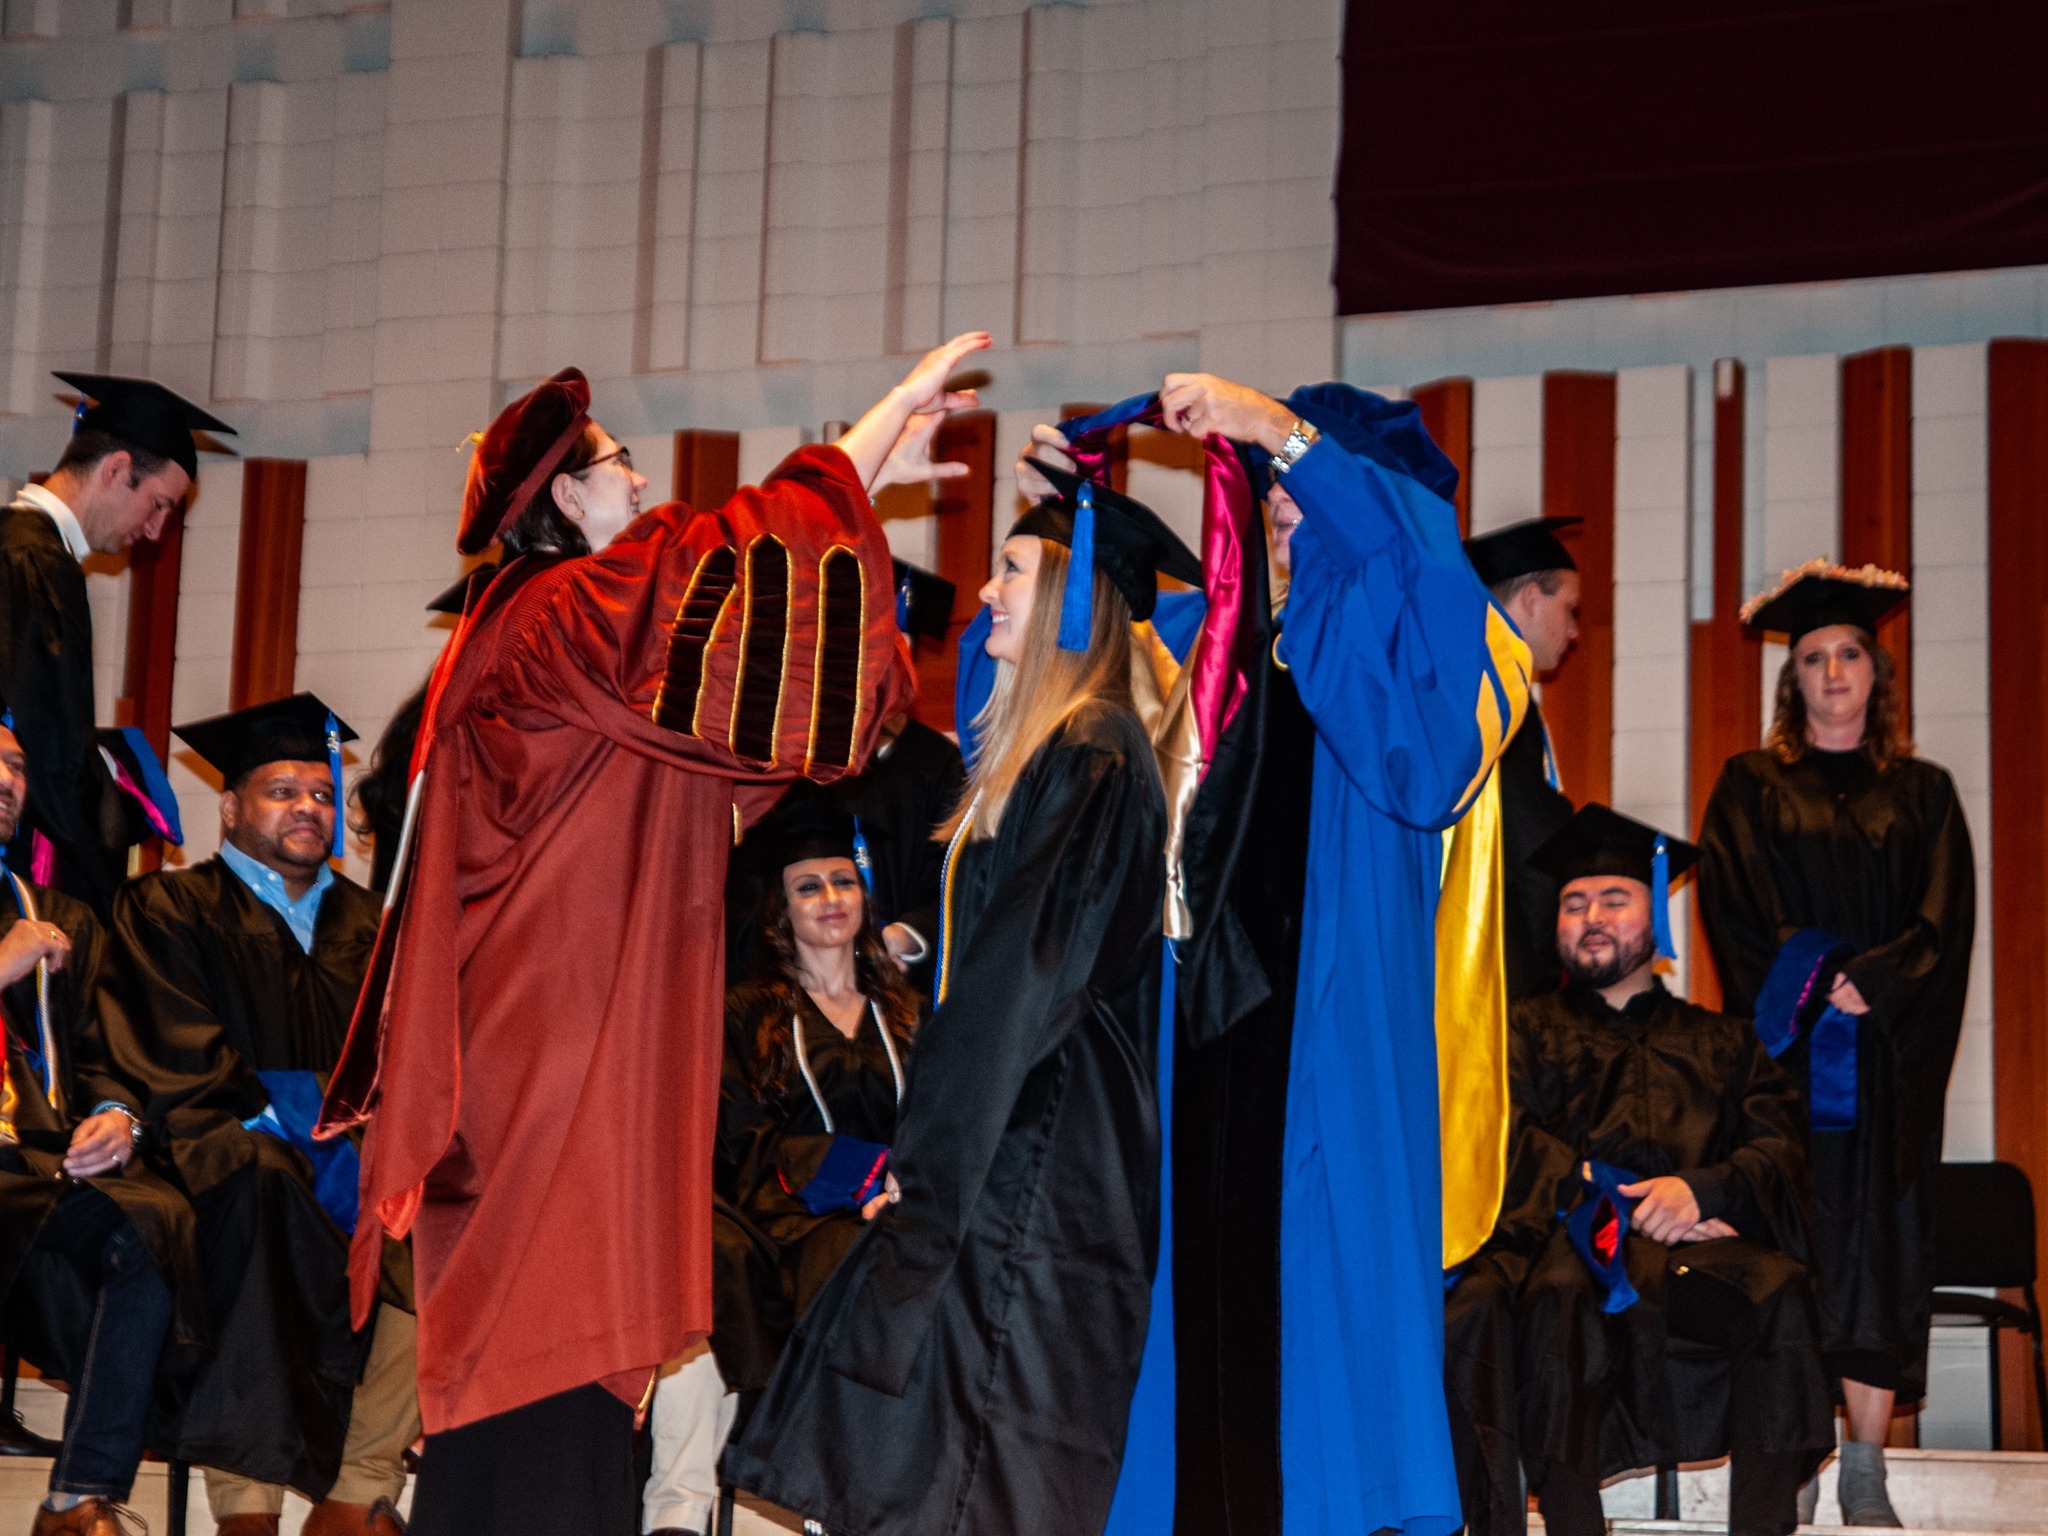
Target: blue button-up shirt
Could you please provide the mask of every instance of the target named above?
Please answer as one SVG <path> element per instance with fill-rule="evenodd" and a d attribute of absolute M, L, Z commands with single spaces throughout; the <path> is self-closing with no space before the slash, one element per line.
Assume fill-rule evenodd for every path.
<path fill-rule="evenodd" d="M 258 899 L 281 915 L 304 951 L 310 954 L 313 947 L 315 927 L 322 898 L 335 879 L 331 866 L 323 862 L 310 888 L 296 902 L 288 896 L 283 878 L 274 870 L 224 841 L 219 849 L 219 857 L 249 888 Z"/>

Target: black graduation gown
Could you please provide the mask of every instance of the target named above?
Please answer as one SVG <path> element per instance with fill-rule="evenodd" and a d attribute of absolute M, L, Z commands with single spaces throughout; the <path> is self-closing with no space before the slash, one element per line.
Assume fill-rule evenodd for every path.
<path fill-rule="evenodd" d="M 1158 1233 L 1159 1129 L 1154 1078 L 1164 863 L 1165 805 L 1150 746 L 1134 714 L 1098 703 L 1078 710 L 1027 766 L 994 837 L 962 844 L 948 887 L 947 996 L 919 1038 L 894 1159 L 904 1198 L 864 1230 L 796 1330 L 776 1375 L 723 1461 L 723 1478 L 847 1536 L 972 1532 L 1100 1532 L 1110 1509 L 1145 1338 Z"/>
<path fill-rule="evenodd" d="M 1811 1199 L 1798 1090 L 1763 1050 L 1747 1023 L 1673 998 L 1660 983 L 1616 1011 L 1594 992 L 1574 986 L 1517 1004 L 1510 1017 L 1510 1090 L 1514 1116 L 1508 1185 L 1496 1231 L 1447 1300 L 1447 1377 L 1454 1419 L 1475 1417 L 1493 1452 L 1517 1438 L 1531 1487 L 1542 1487 L 1552 1466 L 1599 1477 L 1666 1462 L 1707 1460 L 1735 1450 L 1802 1452 L 1815 1466 L 1834 1442 L 1832 1401 L 1820 1364 L 1804 1262 L 1810 1247 Z M 1580 1200 L 1576 1169 L 1588 1157 L 1649 1177 L 1678 1174 L 1692 1186 L 1703 1215 L 1730 1223 L 1740 1236 L 1670 1247 L 1633 1233 L 1625 1239 L 1627 1271 L 1641 1299 L 1621 1314 L 1602 1312 L 1603 1293 L 1556 1215 Z M 1520 1496 L 1512 1454 L 1489 1455 L 1495 1519 L 1475 1509 L 1475 1479 L 1460 1425 L 1461 1477 L 1469 1516 L 1480 1531 L 1516 1526 Z M 1742 1336 L 1741 1363 L 1705 1343 L 1722 1326 Z M 1508 1403 L 1519 1411 L 1511 1424 L 1495 1418 Z"/>
<path fill-rule="evenodd" d="M 83 1363 L 95 1297 L 66 1258 L 42 1254 L 36 1243 L 46 1221 L 66 1199 L 106 1197 L 117 1207 L 149 1252 L 174 1301 L 172 1335 L 164 1358 L 164 1390 L 172 1395 L 200 1361 L 207 1336 L 192 1211 L 182 1196 L 138 1158 L 112 1174 L 77 1181 L 62 1175 L 62 1164 L 74 1130 L 100 1103 L 119 1103 L 141 1116 L 140 1098 L 114 1073 L 95 1007 L 95 984 L 106 954 L 103 932 L 87 907 L 58 892 L 30 886 L 38 916 L 62 929 L 74 946 L 64 967 L 49 977 L 49 1005 L 58 1058 L 54 1066 L 65 1109 L 53 1108 L 23 1046 L 41 1038 L 34 974 L 0 992 L 6 1035 L 4 1089 L 19 1143 L 0 1145 L 0 1336 L 41 1372 L 74 1382 Z M 21 920 L 10 892 L 0 883 L 0 938 Z"/>
<path fill-rule="evenodd" d="M 726 1039 L 713 1184 L 722 1206 L 715 1210 L 714 1348 L 728 1390 L 745 1391 L 765 1385 L 796 1317 L 801 1317 L 865 1225 L 857 1210 L 815 1215 L 788 1188 L 810 1175 L 832 1138 L 803 1078 L 796 1073 L 780 1090 L 762 1091 L 753 1079 L 760 1028 L 789 1029 L 790 1016 L 777 994 L 750 982 L 729 990 L 726 1001 Z M 855 1039 L 844 1037 L 806 996 L 800 995 L 798 1015 L 812 1072 L 838 1133 L 887 1146 L 895 1139 L 898 1106 L 891 1062 L 871 1016 L 864 1016 Z M 898 1043 L 899 1059 L 908 1070 L 909 1046 Z"/>
<path fill-rule="evenodd" d="M 1219 741 L 1188 818 L 1182 857 L 1194 931 L 1180 946 L 1173 1124 L 1174 1288 L 1176 1383 L 1176 1530 L 1186 1536 L 1269 1536 L 1280 1529 L 1280 1213 L 1286 1102 L 1308 847 L 1315 730 L 1286 672 L 1273 662 L 1268 642 L 1265 663 L 1249 671 L 1247 694 Z"/>
<path fill-rule="evenodd" d="M 1924 1397 L 1934 1242 L 1933 1175 L 1941 1157 L 1945 1096 L 1962 1020 L 1974 926 L 1975 882 L 1969 834 L 1953 783 L 1939 766 L 1911 758 L 1880 772 L 1864 753 L 1811 753 L 1791 765 L 1760 749 L 1728 760 L 1702 820 L 1701 909 L 1729 1011 L 1747 1015 L 1782 942 L 1801 928 L 1818 927 L 1856 946 L 1860 953 L 1842 968 L 1872 1008 L 1858 1030 L 1858 1112 L 1854 1130 L 1813 1134 L 1811 1148 L 1817 1203 L 1816 1267 L 1823 1343 L 1833 1372 L 1896 1392 L 1902 1404 Z M 1797 1076 L 1803 1067 L 1796 1045 L 1786 1059 Z"/>
<path fill-rule="evenodd" d="M 1538 701 L 1532 695 L 1524 722 L 1499 759 L 1504 883 L 1503 942 L 1508 996 L 1511 1002 L 1557 989 L 1562 978 L 1556 939 L 1559 881 L 1529 863 L 1529 857 L 1573 815 L 1572 802 L 1549 782 L 1546 759 L 1546 732 Z"/>
<path fill-rule="evenodd" d="M 103 922 L 109 917 L 114 890 L 126 874 L 128 846 L 140 838 L 136 813 L 116 787 L 97 748 L 92 626 L 85 576 L 48 513 L 26 501 L 0 506 L 0 702 L 12 711 L 34 793 L 26 805 L 16 843 L 15 867 L 25 872 L 32 833 L 39 832 L 57 849 L 57 888 L 86 903 Z"/>
<path fill-rule="evenodd" d="M 350 1328 L 346 1238 L 317 1204 L 305 1155 L 279 1138 L 242 1129 L 269 1104 L 258 1070 L 310 1070 L 325 1077 L 339 1054 L 377 930 L 378 905 L 364 889 L 338 876 L 322 898 L 311 955 L 235 873 L 216 857 L 188 871 L 162 871 L 124 886 L 116 900 L 111 961 L 102 995 L 114 1068 L 137 1088 L 152 1133 L 151 1164 L 189 1197 L 198 1218 L 201 1259 L 220 1365 L 203 1373 L 179 1421 L 164 1431 L 184 1459 L 322 1496 L 338 1470 L 362 1345 Z"/>

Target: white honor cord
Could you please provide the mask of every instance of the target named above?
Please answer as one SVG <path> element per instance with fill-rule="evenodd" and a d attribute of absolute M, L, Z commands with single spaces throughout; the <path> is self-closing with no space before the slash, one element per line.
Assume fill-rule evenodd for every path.
<path fill-rule="evenodd" d="M 409 854 L 413 842 L 417 816 L 425 781 L 425 772 L 423 768 L 413 779 L 409 787 L 397 850 L 395 854 L 387 893 L 382 910 L 389 912 L 396 903 L 405 880 Z"/>
<path fill-rule="evenodd" d="M 810 1065 L 804 1040 L 801 1013 L 792 1016 L 792 1028 L 797 1062 L 821 1117 L 827 1134 L 836 1134 L 835 1121 L 821 1094 Z M 897 1049 L 883 1019 L 878 1002 L 870 999 L 870 1010 L 891 1066 L 896 1102 L 900 1107 L 904 1091 L 904 1080 Z"/>

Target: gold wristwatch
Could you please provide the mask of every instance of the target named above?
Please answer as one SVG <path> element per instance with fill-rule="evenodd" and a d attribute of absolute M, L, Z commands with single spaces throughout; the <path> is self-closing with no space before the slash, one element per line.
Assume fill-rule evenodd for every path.
<path fill-rule="evenodd" d="M 1318 428 L 1297 418 L 1293 423 L 1289 434 L 1280 451 L 1272 456 L 1272 465 L 1276 472 L 1285 474 L 1299 461 L 1320 438 Z"/>

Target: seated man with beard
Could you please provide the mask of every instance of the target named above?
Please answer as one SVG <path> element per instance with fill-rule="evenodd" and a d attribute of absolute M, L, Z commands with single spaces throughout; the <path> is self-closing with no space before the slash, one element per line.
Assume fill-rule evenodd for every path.
<path fill-rule="evenodd" d="M 1694 863 L 1698 850 L 1596 803 L 1582 809 L 1530 857 L 1561 884 L 1556 940 L 1568 985 L 1515 1006 L 1510 1019 L 1511 1152 L 1504 1205 L 1492 1239 L 1459 1273 L 1446 1301 L 1446 1377 L 1465 1513 L 1474 1536 L 1512 1536 L 1527 1525 L 1521 1469 L 1553 1536 L 1597 1536 L 1603 1528 L 1600 1480 L 1627 1470 L 1731 1455 L 1730 1530 L 1744 1535 L 1793 1531 L 1797 1488 L 1833 1445 L 1832 1404 L 1819 1357 L 1806 1261 L 1812 1201 L 1798 1093 L 1746 1023 L 1678 1000 L 1654 973 L 1660 950 L 1669 955 L 1668 880 Z"/>

